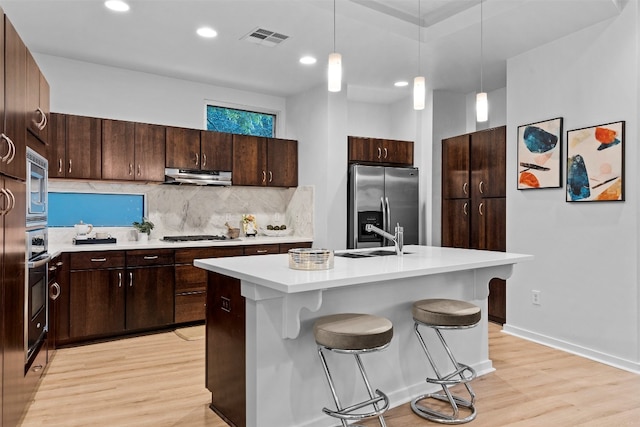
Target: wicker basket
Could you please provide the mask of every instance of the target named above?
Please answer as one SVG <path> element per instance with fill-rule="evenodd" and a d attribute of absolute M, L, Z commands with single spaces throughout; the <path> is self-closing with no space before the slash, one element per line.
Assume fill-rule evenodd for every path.
<path fill-rule="evenodd" d="M 288 250 L 289 258 L 289 268 L 300 270 L 325 270 L 333 268 L 334 264 L 334 255 L 333 251 L 324 249 L 304 248 L 297 248 Z"/>

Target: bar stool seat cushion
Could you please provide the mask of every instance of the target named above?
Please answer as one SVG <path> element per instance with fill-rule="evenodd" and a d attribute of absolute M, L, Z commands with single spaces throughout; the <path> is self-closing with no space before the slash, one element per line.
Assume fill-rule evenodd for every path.
<path fill-rule="evenodd" d="M 479 307 L 473 304 L 464 301 L 448 299 L 424 299 L 414 303 L 412 309 L 413 318 L 417 321 L 428 325 L 443 326 L 469 326 L 474 325 L 480 321 L 481 317 L 481 311 Z"/>
<path fill-rule="evenodd" d="M 355 350 L 366 350 L 384 346 L 391 341 L 393 334 L 393 326 L 390 320 L 383 317 L 366 314 L 346 313 L 339 313 L 341 314 L 330 315 L 319 318 L 314 325 L 314 336 L 317 344 L 321 345 L 330 349 Z"/>

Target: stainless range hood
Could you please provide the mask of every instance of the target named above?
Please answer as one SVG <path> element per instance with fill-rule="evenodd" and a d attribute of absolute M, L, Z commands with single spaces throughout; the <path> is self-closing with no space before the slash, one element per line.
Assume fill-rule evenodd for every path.
<path fill-rule="evenodd" d="M 169 168 L 165 168 L 165 184 L 181 184 L 204 185 L 229 186 L 232 184 L 232 173 L 225 171 L 211 171 Z"/>

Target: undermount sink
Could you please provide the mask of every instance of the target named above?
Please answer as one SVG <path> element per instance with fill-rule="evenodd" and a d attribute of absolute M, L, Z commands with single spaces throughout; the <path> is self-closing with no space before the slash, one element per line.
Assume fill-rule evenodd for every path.
<path fill-rule="evenodd" d="M 379 249 L 381 250 L 363 251 L 346 252 L 340 253 L 335 253 L 335 256 L 339 256 L 349 258 L 366 258 L 382 256 L 396 255 L 395 251 L 391 250 L 385 250 Z M 404 255 L 409 254 L 409 252 L 403 252 Z"/>

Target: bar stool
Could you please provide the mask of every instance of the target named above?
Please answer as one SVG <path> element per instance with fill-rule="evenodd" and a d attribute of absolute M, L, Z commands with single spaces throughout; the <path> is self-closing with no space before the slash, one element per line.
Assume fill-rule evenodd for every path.
<path fill-rule="evenodd" d="M 381 427 L 386 427 L 383 414 L 389 408 L 389 399 L 384 393 L 377 389 L 373 392 L 361 360 L 360 355 L 385 349 L 390 344 L 393 334 L 393 326 L 390 320 L 383 317 L 365 314 L 343 313 L 320 317 L 314 324 L 314 337 L 318 347 L 318 353 L 333 396 L 337 410 L 323 408 L 323 412 L 330 416 L 340 419 L 343 426 L 347 427 L 347 420 L 358 420 L 378 416 Z M 324 355 L 322 350 L 328 350 L 336 353 L 349 354 L 354 356 L 359 369 L 370 399 L 344 408 L 340 402 Z M 360 412 L 368 407 L 372 408 L 367 412 Z"/>
<path fill-rule="evenodd" d="M 437 378 L 426 378 L 426 382 L 441 385 L 443 393 L 424 394 L 414 399 L 411 403 L 412 410 L 421 417 L 436 422 L 446 424 L 460 424 L 469 422 L 476 418 L 475 394 L 468 383 L 476 377 L 476 371 L 468 365 L 457 362 L 442 335 L 441 330 L 468 329 L 476 326 L 481 318 L 481 309 L 473 304 L 463 301 L 447 299 L 425 299 L 414 303 L 412 309 L 415 333 L 434 371 Z M 450 373 L 443 374 L 436 364 L 419 330 L 419 325 L 431 328 L 435 331 L 452 364 Z M 450 404 L 452 412 L 448 414 L 426 406 L 424 400 L 433 399 Z M 452 394 L 448 387 L 463 383 L 470 397 L 470 401 Z M 470 414 L 463 418 L 459 412 L 459 406 L 470 409 Z"/>

